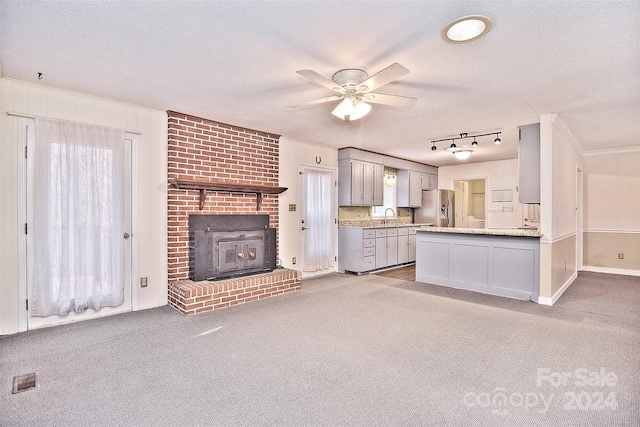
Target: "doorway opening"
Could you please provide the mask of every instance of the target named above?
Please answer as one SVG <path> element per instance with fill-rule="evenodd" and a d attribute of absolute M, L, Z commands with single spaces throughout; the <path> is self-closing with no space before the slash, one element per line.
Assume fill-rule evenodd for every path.
<path fill-rule="evenodd" d="M 485 193 L 486 185 L 486 181 L 483 177 L 482 179 L 464 180 L 458 180 L 454 181 L 455 201 L 456 208 L 455 213 L 454 226 L 461 228 L 485 228 L 486 212 L 486 198 Z"/>

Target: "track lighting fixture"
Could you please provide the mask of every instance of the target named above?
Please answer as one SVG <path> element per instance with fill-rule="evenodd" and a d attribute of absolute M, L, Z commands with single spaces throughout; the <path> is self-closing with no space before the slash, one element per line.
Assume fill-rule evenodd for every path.
<path fill-rule="evenodd" d="M 466 133 L 460 133 L 458 137 L 450 138 L 452 137 L 436 140 L 432 140 L 432 145 L 431 150 L 436 152 L 437 148 L 436 143 L 441 142 L 445 142 L 451 141 L 451 145 L 445 149 L 451 152 L 459 159 L 464 159 L 468 158 L 473 151 L 462 147 L 458 147 L 455 143 L 456 140 L 462 140 L 468 138 L 473 138 L 473 142 L 469 145 L 474 148 L 477 148 L 479 144 L 476 138 L 491 135 L 495 135 L 496 137 L 494 141 L 495 144 L 500 144 L 501 140 L 499 136 L 501 132 L 492 132 L 490 133 L 473 135 L 469 135 Z"/>

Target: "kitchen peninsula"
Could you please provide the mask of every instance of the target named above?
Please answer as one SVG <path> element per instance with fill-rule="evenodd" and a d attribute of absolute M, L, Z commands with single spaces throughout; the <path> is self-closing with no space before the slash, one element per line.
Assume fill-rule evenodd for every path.
<path fill-rule="evenodd" d="M 484 293 L 529 300 L 538 302 L 540 277 L 540 248 L 539 239 L 541 235 L 537 229 L 489 229 L 433 227 L 421 227 L 416 229 L 416 281 L 476 291 Z"/>

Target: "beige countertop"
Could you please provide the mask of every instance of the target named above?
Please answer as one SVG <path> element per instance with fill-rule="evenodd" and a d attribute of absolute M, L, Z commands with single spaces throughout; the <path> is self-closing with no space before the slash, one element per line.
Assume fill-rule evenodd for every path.
<path fill-rule="evenodd" d="M 416 224 L 405 221 L 401 222 L 397 220 L 389 220 L 386 224 L 381 220 L 353 220 L 351 221 L 339 221 L 338 225 L 340 229 L 341 228 L 361 228 L 365 229 L 372 228 L 393 228 L 410 227 L 417 228 L 422 226 L 426 227 L 432 225 L 431 223 Z"/>
<path fill-rule="evenodd" d="M 415 231 L 422 232 L 447 233 L 456 234 L 490 235 L 497 236 L 528 237 L 538 238 L 543 235 L 536 229 L 497 229 L 475 228 L 465 228 L 443 227 L 418 227 Z"/>

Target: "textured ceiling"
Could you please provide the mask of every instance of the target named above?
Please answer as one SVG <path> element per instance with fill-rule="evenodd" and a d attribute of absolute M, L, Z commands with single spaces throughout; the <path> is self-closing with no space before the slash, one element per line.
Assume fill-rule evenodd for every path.
<path fill-rule="evenodd" d="M 231 124 L 278 134 L 294 139 L 337 147 L 353 146 L 439 166 L 462 163 L 445 151 L 446 142 L 434 154 L 429 141 L 466 133 L 502 132 L 503 145 L 492 145 L 493 137 L 479 138 L 480 145 L 467 162 L 517 158 L 517 126 L 537 122 L 542 114 L 557 113 L 585 152 L 640 146 L 640 1 L 507 1 L 331 2 L 325 1 L 283 2 L 34 2 L 1 0 L 0 5 L 0 64 L 3 76 L 166 110 L 175 110 Z M 330 115 L 331 104 L 292 110 L 288 105 L 333 95 L 328 89 L 312 84 L 294 72 L 300 69 L 311 69 L 329 78 L 341 68 L 362 68 L 371 75 L 397 61 L 410 70 L 409 74 L 381 88 L 377 92 L 417 97 L 414 106 L 399 109 L 374 105 L 370 114 L 361 120 L 346 123 Z M 449 20 L 470 14 L 486 14 L 493 20 L 493 27 L 486 37 L 468 44 L 445 44 L 439 32 Z"/>

